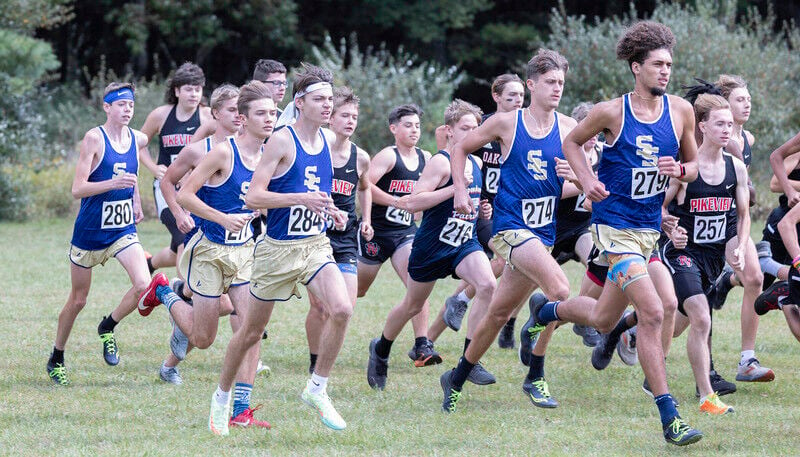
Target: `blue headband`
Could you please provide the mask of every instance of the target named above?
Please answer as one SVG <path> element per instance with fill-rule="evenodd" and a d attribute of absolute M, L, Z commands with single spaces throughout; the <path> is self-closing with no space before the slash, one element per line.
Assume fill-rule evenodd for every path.
<path fill-rule="evenodd" d="M 118 100 L 128 100 L 133 101 L 135 100 L 133 91 L 130 88 L 127 87 L 108 93 L 103 99 L 104 102 L 110 104 Z"/>

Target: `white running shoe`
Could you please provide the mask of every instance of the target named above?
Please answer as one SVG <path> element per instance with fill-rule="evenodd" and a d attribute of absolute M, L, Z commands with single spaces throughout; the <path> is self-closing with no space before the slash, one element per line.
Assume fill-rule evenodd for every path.
<path fill-rule="evenodd" d="M 210 431 L 214 434 L 224 436 L 229 434 L 230 407 L 230 401 L 223 405 L 220 405 L 216 398 L 216 393 L 212 393 L 212 394 L 208 426 Z"/>
<path fill-rule="evenodd" d="M 325 390 L 321 394 L 315 395 L 310 393 L 310 389 L 312 381 L 309 379 L 305 388 L 302 393 L 301 398 L 305 403 L 315 409 L 318 413 L 324 425 L 334 430 L 342 430 L 346 427 L 346 423 L 333 406 L 331 401 Z"/>

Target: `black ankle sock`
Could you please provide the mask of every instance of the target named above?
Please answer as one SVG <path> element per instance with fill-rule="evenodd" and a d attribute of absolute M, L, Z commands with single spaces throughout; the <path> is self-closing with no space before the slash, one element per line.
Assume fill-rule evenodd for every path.
<path fill-rule="evenodd" d="M 471 339 L 467 338 L 465 338 L 464 347 L 463 352 L 464 350 L 464 354 L 465 353 L 471 341 Z"/>
<path fill-rule="evenodd" d="M 315 365 L 318 357 L 318 355 L 313 353 L 310 353 L 310 363 L 311 365 Z"/>
<path fill-rule="evenodd" d="M 152 258 L 147 258 L 147 264 L 150 274 L 152 275 L 156 270 L 153 265 L 152 262 Z"/>
<path fill-rule="evenodd" d="M 460 359 L 458 364 L 454 370 L 451 378 L 452 388 L 457 391 L 461 391 L 466 380 L 472 370 L 475 366 L 475 364 L 469 362 L 463 355 Z"/>
<path fill-rule="evenodd" d="M 62 350 L 58 350 L 58 349 L 54 347 L 49 361 L 52 365 L 59 364 L 59 363 L 63 365 L 64 361 L 64 351 Z"/>
<path fill-rule="evenodd" d="M 382 335 L 375 347 L 376 354 L 380 357 L 384 359 L 388 358 L 390 353 L 393 341 L 387 339 Z"/>
<path fill-rule="evenodd" d="M 527 378 L 531 380 L 544 377 L 544 368 L 545 356 L 538 356 L 534 354 L 531 354 L 529 372 Z"/>
<path fill-rule="evenodd" d="M 514 328 L 516 319 L 515 317 L 511 317 L 507 322 L 505 325 L 507 327 Z"/>
<path fill-rule="evenodd" d="M 633 327 L 634 326 L 627 324 L 628 316 L 626 316 L 621 319 L 610 333 L 609 339 L 613 339 L 615 340 L 619 338 L 623 332 Z"/>
<path fill-rule="evenodd" d="M 108 316 L 103 319 L 100 323 L 98 327 L 98 333 L 100 334 L 102 333 L 113 332 L 115 327 L 118 323 L 112 317 L 110 313 Z"/>
<path fill-rule="evenodd" d="M 416 337 L 415 340 L 415 347 L 418 347 L 427 343 L 428 340 L 427 337 L 422 336 L 424 337 Z"/>

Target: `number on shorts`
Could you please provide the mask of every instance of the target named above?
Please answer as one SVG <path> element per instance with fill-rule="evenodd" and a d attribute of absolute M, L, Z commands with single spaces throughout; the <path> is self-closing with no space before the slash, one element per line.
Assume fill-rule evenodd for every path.
<path fill-rule="evenodd" d="M 669 176 L 663 175 L 658 175 L 658 168 L 650 167 L 645 168 L 634 168 L 631 170 L 632 174 L 631 181 L 631 199 L 642 199 L 654 196 L 664 192 L 668 185 Z"/>
<path fill-rule="evenodd" d="M 310 236 L 319 234 L 323 232 L 325 228 L 325 221 L 318 215 L 303 205 L 295 205 L 290 208 L 289 222 L 287 228 L 287 235 L 296 236 Z"/>
<path fill-rule="evenodd" d="M 386 212 L 386 220 L 400 225 L 409 226 L 412 224 L 413 219 L 413 215 L 409 212 L 392 206 L 388 206 Z"/>
<path fill-rule="evenodd" d="M 101 224 L 101 229 L 117 229 L 126 227 L 134 223 L 133 218 L 132 199 L 124 200 L 107 202 L 103 202 L 101 215 L 102 219 Z"/>
<path fill-rule="evenodd" d="M 472 222 L 452 217 L 447 219 L 447 221 L 439 235 L 439 241 L 454 247 L 459 247 L 473 237 L 473 229 L 474 225 Z"/>
<path fill-rule="evenodd" d="M 720 215 L 716 216 L 694 216 L 694 242 L 698 244 L 713 243 L 723 241 L 725 236 L 727 220 L 725 215 Z"/>
<path fill-rule="evenodd" d="M 522 211 L 523 219 L 526 225 L 531 228 L 536 228 L 545 226 L 553 222 L 553 218 L 556 198 L 553 196 L 549 197 L 544 197 L 533 199 L 522 199 Z"/>
<path fill-rule="evenodd" d="M 486 171 L 485 188 L 488 193 L 496 194 L 498 190 L 500 174 L 500 168 L 488 168 Z"/>

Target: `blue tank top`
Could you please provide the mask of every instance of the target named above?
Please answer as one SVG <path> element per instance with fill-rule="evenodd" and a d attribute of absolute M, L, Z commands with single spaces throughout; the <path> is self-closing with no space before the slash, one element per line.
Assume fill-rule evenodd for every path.
<path fill-rule="evenodd" d="M 241 159 L 239 150 L 233 136 L 227 138 L 232 150 L 231 169 L 228 179 L 217 185 L 204 184 L 201 199 L 210 207 L 227 214 L 239 214 L 252 213 L 251 209 L 247 208 L 244 200 L 252 178 L 254 170 L 248 167 Z M 215 222 L 207 220 L 202 220 L 202 229 L 205 237 L 216 244 L 235 245 L 241 245 L 253 238 L 252 227 L 248 222 L 239 232 L 231 232 Z"/>
<path fill-rule="evenodd" d="M 506 230 L 528 229 L 547 246 L 552 246 L 555 239 L 555 217 L 562 191 L 563 179 L 558 177 L 555 170 L 555 158 L 564 159 L 561 140 L 558 115 L 554 112 L 554 121 L 550 132 L 542 138 L 534 138 L 529 134 L 524 121 L 524 110 L 518 110 L 514 138 L 507 157 L 501 161 L 499 185 L 497 195 L 494 201 L 493 234 Z"/>
<path fill-rule="evenodd" d="M 96 250 L 105 249 L 123 236 L 136 232 L 133 209 L 134 188 L 112 190 L 91 196 L 82 198 L 71 241 L 72 245 L 84 250 Z M 115 150 L 105 130 L 98 126 L 104 140 L 103 151 L 100 160 L 88 177 L 88 182 L 99 182 L 108 180 L 125 173 L 138 174 L 138 162 L 136 138 L 132 129 L 128 128 L 131 143 L 127 151 L 121 152 Z"/>
<path fill-rule="evenodd" d="M 323 146 L 320 151 L 313 153 L 305 151 L 296 134 L 291 126 L 286 126 L 293 138 L 295 145 L 295 157 L 291 166 L 282 175 L 273 177 L 267 187 L 270 192 L 284 193 L 323 192 L 330 195 L 332 186 L 333 172 L 332 163 L 329 148 L 324 135 L 320 129 L 319 134 L 323 141 Z M 305 238 L 323 233 L 327 230 L 328 223 L 325 219 L 320 217 L 303 205 L 294 205 L 290 207 L 270 209 L 267 213 L 266 223 L 267 223 L 266 235 L 275 240 L 292 240 Z"/>
<path fill-rule="evenodd" d="M 619 134 L 613 144 L 605 148 L 598 167 L 598 178 L 605 186 L 610 195 L 602 201 L 593 203 L 592 223 L 607 225 L 617 229 L 639 229 L 660 231 L 661 219 L 661 208 L 665 192 L 669 182 L 669 177 L 658 174 L 657 164 L 659 157 L 672 157 L 678 159 L 679 143 L 671 117 L 668 95 L 662 96 L 662 113 L 658 119 L 650 123 L 641 121 L 636 118 L 630 104 L 630 94 L 625 94 L 622 101 L 623 107 L 623 123 Z"/>
<path fill-rule="evenodd" d="M 422 221 L 415 235 L 412 250 L 422 254 L 428 258 L 432 257 L 439 258 L 446 257 L 458 251 L 461 246 L 469 240 L 473 238 L 477 239 L 476 225 L 483 181 L 481 171 L 473 157 L 469 156 L 472 167 L 473 182 L 467 188 L 475 210 L 472 216 L 461 214 L 454 210 L 454 201 L 452 197 L 424 211 Z M 451 156 L 445 150 L 438 153 L 445 156 L 449 161 Z M 452 185 L 452 177 L 451 177 L 442 188 Z"/>

